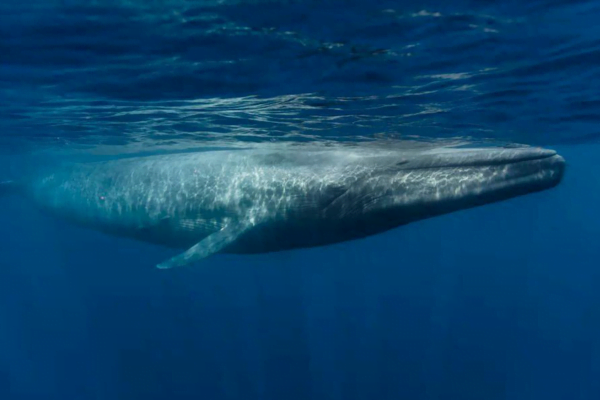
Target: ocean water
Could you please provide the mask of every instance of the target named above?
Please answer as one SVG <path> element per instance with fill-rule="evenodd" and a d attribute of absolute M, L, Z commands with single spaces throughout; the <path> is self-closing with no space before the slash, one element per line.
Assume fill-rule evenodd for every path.
<path fill-rule="evenodd" d="M 556 189 L 416 223 L 367 239 L 319 248 L 249 256 L 220 255 L 190 268 L 160 271 L 153 265 L 173 255 L 173 250 L 89 231 L 46 216 L 16 196 L 0 197 L 0 399 L 245 399 L 600 399 L 600 176 L 597 172 L 600 149 L 600 1 L 381 1 L 377 0 L 255 1 L 21 1 L 0 1 L 0 181 L 18 174 L 25 165 L 52 157 L 85 159 L 269 143 L 392 142 L 406 140 L 431 143 L 526 144 L 557 149 L 569 163 L 564 181 Z"/>

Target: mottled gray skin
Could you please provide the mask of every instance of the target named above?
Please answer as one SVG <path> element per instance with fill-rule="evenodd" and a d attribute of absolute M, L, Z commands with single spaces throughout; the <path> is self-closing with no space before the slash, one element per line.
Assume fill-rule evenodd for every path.
<path fill-rule="evenodd" d="M 26 193 L 45 209 L 70 221 L 105 232 L 177 248 L 188 248 L 200 242 L 207 248 L 201 257 L 189 257 L 167 266 L 183 265 L 216 252 L 237 253 L 256 253 L 325 245 L 373 235 L 417 220 L 497 201 L 553 187 L 562 179 L 565 161 L 552 151 L 532 148 L 405 151 L 359 148 L 300 148 L 272 150 L 260 149 L 217 151 L 133 158 L 67 166 L 39 175 L 26 186 Z M 219 246 L 210 241 L 218 236 Z"/>

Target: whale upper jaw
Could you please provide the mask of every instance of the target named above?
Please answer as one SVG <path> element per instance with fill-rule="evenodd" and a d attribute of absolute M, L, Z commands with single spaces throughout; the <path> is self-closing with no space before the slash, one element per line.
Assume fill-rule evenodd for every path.
<path fill-rule="evenodd" d="M 497 165 L 503 165 L 521 162 L 540 160 L 557 156 L 557 151 L 548 149 L 538 148 L 474 148 L 472 149 L 439 149 L 428 152 L 422 153 L 410 160 L 404 160 L 398 164 L 401 169 L 447 168 L 462 167 L 487 167 Z M 563 162 L 562 157 L 558 156 Z"/>

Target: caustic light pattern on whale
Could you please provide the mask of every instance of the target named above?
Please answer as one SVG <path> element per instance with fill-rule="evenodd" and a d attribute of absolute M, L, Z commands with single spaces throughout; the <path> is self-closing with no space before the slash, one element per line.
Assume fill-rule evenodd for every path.
<path fill-rule="evenodd" d="M 325 245 L 369 236 L 418 220 L 498 201 L 554 187 L 562 180 L 565 164 L 564 159 L 551 150 L 535 148 L 491 148 L 469 149 L 387 150 L 349 146 L 334 148 L 252 149 L 151 156 L 62 166 L 36 175 L 22 183 L 5 182 L 0 185 L 0 194 L 17 191 L 32 199 L 45 210 L 75 223 L 108 233 L 187 250 L 158 266 L 164 268 L 186 265 L 217 253 L 256 253 Z"/>

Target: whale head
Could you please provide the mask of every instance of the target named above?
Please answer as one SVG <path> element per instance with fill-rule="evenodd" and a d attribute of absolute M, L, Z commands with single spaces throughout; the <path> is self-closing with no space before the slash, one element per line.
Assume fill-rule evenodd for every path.
<path fill-rule="evenodd" d="M 564 159 L 554 151 L 537 148 L 479 148 L 475 149 L 440 149 L 400 157 L 394 165 L 372 174 L 359 182 L 346 193 L 348 206 L 342 211 L 347 215 L 352 214 L 360 220 L 360 225 L 366 235 L 385 230 L 418 220 L 500 201 L 551 188 L 559 184 L 563 176 L 565 165 Z"/>

